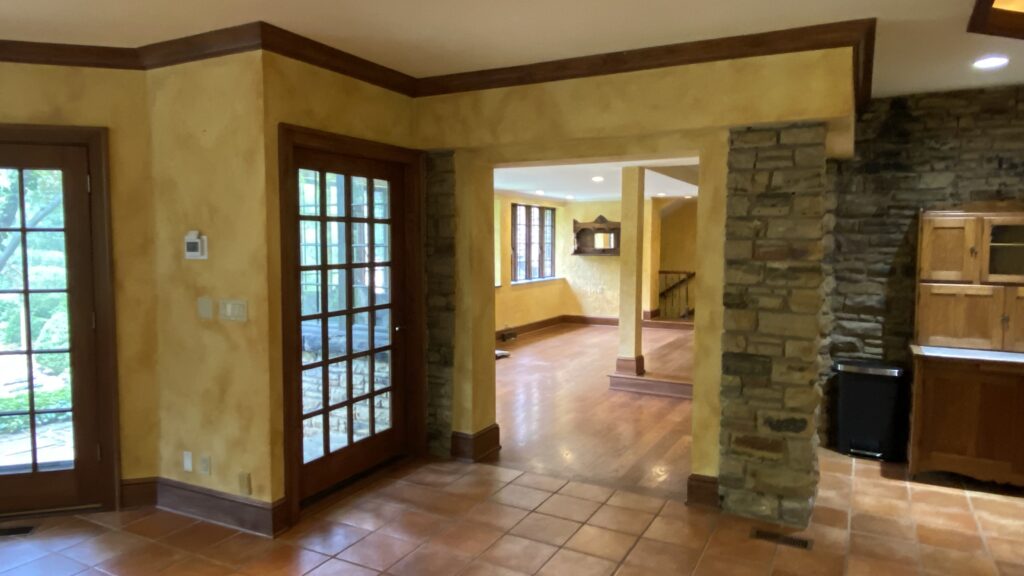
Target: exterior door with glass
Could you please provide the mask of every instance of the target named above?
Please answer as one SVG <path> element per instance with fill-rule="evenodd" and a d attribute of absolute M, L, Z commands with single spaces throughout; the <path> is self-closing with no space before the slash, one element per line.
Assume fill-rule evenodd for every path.
<path fill-rule="evenodd" d="M 403 448 L 403 389 L 396 376 L 401 357 L 393 304 L 402 287 L 394 285 L 396 267 L 401 267 L 401 253 L 391 247 L 400 245 L 401 228 L 392 224 L 392 217 L 401 210 L 403 170 L 398 164 L 301 149 L 295 152 L 297 196 L 294 200 L 295 244 L 285 259 L 294 287 L 291 305 L 298 311 L 292 330 L 298 358 L 288 384 L 295 388 L 300 416 L 296 429 L 287 432 L 301 436 L 301 498 L 311 497 L 350 477 L 400 454 Z"/>
<path fill-rule="evenodd" d="M 94 297 L 90 203 L 87 148 L 78 146 L 22 145 L 0 144 L 0 514 L 97 505 L 105 489 L 101 476 L 97 410 L 99 394 L 95 372 Z"/>

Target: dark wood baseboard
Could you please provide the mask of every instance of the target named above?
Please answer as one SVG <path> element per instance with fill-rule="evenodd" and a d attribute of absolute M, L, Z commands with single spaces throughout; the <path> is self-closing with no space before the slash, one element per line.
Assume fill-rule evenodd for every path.
<path fill-rule="evenodd" d="M 618 318 L 612 317 L 600 317 L 573 315 L 564 315 L 560 317 L 562 322 L 569 323 L 573 323 L 591 325 L 599 325 L 618 326 Z"/>
<path fill-rule="evenodd" d="M 721 507 L 718 489 L 718 478 L 710 476 L 695 474 L 690 474 L 687 483 L 687 504 L 717 508 Z"/>
<path fill-rule="evenodd" d="M 641 376 L 615 373 L 609 375 L 609 387 L 614 390 L 684 399 L 693 399 L 693 387 L 692 383 L 662 378 L 648 374 Z"/>
<path fill-rule="evenodd" d="M 500 341 L 502 335 L 508 333 L 514 333 L 516 336 L 544 329 L 563 323 L 562 316 L 558 316 L 550 318 L 496 331 L 496 340 Z"/>
<path fill-rule="evenodd" d="M 653 310 L 644 310 L 642 313 L 642 320 L 650 320 L 658 318 L 660 315 L 660 309 L 655 309 Z"/>
<path fill-rule="evenodd" d="M 498 330 L 495 334 L 496 341 L 500 343 L 503 334 L 512 333 L 518 336 L 552 327 L 561 324 L 576 324 L 595 325 L 618 326 L 618 319 L 611 317 L 600 317 L 573 315 L 561 315 L 525 324 Z M 677 321 L 658 318 L 654 319 L 646 319 L 642 321 L 642 328 L 654 328 L 680 330 L 693 330 L 693 322 L 681 320 Z M 649 314 L 645 312 L 645 316 Z"/>
<path fill-rule="evenodd" d="M 499 425 L 495 423 L 473 434 L 458 432 L 453 432 L 451 438 L 451 454 L 454 459 L 473 461 L 480 461 L 494 454 L 500 450 L 500 434 Z"/>
<path fill-rule="evenodd" d="M 644 362 L 644 358 L 641 354 L 634 357 L 618 357 L 616 360 L 616 374 L 635 376 L 641 376 L 645 373 Z"/>
<path fill-rule="evenodd" d="M 274 503 L 265 502 L 241 496 L 234 495 L 165 478 L 124 479 L 121 483 L 121 507 L 153 506 L 245 531 L 271 537 L 288 529 L 284 499 Z"/>

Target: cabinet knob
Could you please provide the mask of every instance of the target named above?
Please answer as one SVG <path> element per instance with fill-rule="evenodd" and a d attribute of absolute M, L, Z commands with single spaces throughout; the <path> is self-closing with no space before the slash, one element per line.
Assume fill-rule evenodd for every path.
<path fill-rule="evenodd" d="M 971 246 L 969 250 L 970 256 L 973 257 L 977 257 L 978 253 L 978 251 L 976 247 L 975 246 Z"/>

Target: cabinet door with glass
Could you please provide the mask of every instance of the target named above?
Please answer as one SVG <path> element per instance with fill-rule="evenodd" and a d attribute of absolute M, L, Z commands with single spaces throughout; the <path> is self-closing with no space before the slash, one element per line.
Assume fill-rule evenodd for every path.
<path fill-rule="evenodd" d="M 990 283 L 1024 284 L 1024 215 L 984 217 L 983 233 L 982 282 Z"/>

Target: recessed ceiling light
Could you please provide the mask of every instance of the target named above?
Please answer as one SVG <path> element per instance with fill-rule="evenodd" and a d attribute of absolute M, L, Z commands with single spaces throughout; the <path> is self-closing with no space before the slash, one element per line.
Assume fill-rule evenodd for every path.
<path fill-rule="evenodd" d="M 657 193 L 657 196 L 660 197 L 665 197 L 666 195 L 666 193 Z"/>
<path fill-rule="evenodd" d="M 594 182 L 597 183 L 603 182 L 606 179 L 602 176 L 595 176 L 590 179 Z"/>
<path fill-rule="evenodd" d="M 992 70 L 1002 68 L 1008 65 L 1009 58 L 1003 55 L 993 54 L 995 55 L 987 55 L 978 59 L 973 64 L 973 68 L 981 70 Z"/>
<path fill-rule="evenodd" d="M 542 190 L 536 190 L 536 194 L 541 196 L 545 195 L 545 192 Z"/>
<path fill-rule="evenodd" d="M 575 197 L 573 195 L 569 195 L 565 197 L 569 200 L 573 200 Z"/>

